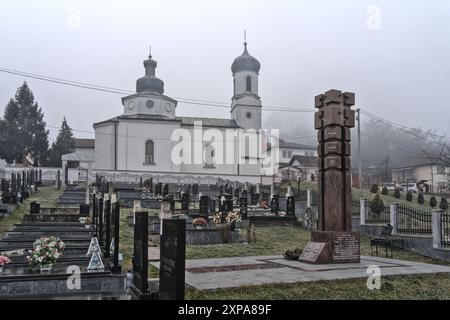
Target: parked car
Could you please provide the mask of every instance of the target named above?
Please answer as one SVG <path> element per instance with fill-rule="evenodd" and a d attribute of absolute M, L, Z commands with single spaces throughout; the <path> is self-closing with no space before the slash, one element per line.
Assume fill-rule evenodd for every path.
<path fill-rule="evenodd" d="M 381 191 L 384 187 L 386 187 L 388 191 L 394 191 L 397 186 L 396 185 L 394 182 L 387 182 L 383 183 L 380 187 Z"/>
<path fill-rule="evenodd" d="M 412 183 L 411 182 L 407 183 L 401 183 L 399 187 L 400 187 L 401 190 L 406 192 L 409 191 L 413 193 L 418 193 L 419 191 L 418 187 L 417 187 L 416 183 Z"/>

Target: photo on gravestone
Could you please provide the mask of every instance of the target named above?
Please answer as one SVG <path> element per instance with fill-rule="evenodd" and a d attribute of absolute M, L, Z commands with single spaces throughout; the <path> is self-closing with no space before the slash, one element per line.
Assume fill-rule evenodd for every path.
<path fill-rule="evenodd" d="M 163 219 L 163 232 L 160 245 L 159 296 L 160 300 L 184 300 L 185 294 L 185 262 L 186 240 L 186 224 L 185 219 Z"/>

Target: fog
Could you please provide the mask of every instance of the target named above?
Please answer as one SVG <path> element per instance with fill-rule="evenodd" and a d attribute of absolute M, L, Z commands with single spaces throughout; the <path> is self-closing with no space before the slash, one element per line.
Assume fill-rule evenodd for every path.
<path fill-rule="evenodd" d="M 0 67 L 71 80 L 135 91 L 135 81 L 144 74 L 142 61 L 147 58 L 150 44 L 153 57 L 158 63 L 157 76 L 165 82 L 165 94 L 169 96 L 230 103 L 232 94 L 231 62 L 243 52 L 243 30 L 247 30 L 248 51 L 261 62 L 259 92 L 264 106 L 283 108 L 313 109 L 314 96 L 332 88 L 355 92 L 357 106 L 403 125 L 437 130 L 442 134 L 450 131 L 449 103 L 446 98 L 450 85 L 450 2 L 445 0 L 428 2 L 411 0 L 381 1 L 348 0 L 344 1 L 263 1 L 259 0 L 217 1 L 24 1 L 1 1 L 0 8 Z M 78 137 L 92 137 L 92 124 L 123 113 L 120 95 L 64 86 L 0 72 L 0 115 L 9 100 L 24 80 L 28 82 L 45 114 L 45 119 L 51 130 L 50 140 L 54 139 L 64 115 Z M 303 143 L 313 140 L 312 113 L 269 111 L 263 113 L 264 127 L 281 128 L 281 135 L 294 136 L 291 140 Z M 178 103 L 177 115 L 219 117 L 229 117 L 229 109 Z"/>

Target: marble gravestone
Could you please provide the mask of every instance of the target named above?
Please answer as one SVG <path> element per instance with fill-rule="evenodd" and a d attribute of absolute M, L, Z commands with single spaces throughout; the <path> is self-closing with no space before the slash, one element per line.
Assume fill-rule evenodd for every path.
<path fill-rule="evenodd" d="M 299 260 L 305 262 L 319 264 L 344 263 L 358 263 L 360 259 L 360 237 L 358 232 L 352 232 L 352 206 L 350 160 L 350 128 L 354 127 L 355 119 L 355 112 L 350 107 L 354 105 L 355 97 L 353 93 L 343 93 L 337 90 L 332 90 L 315 97 L 315 106 L 318 110 L 315 114 L 315 127 L 318 131 L 318 145 L 319 167 L 318 186 L 319 200 L 318 207 L 319 213 L 318 230 L 312 231 L 311 240 L 304 249 Z"/>

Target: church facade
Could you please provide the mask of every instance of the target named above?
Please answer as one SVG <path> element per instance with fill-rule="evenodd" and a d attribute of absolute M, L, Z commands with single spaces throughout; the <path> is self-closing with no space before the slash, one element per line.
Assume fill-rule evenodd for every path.
<path fill-rule="evenodd" d="M 122 98 L 123 114 L 113 118 L 94 124 L 95 136 L 95 148 L 91 176 L 97 173 L 107 176 L 112 174 L 116 176 L 126 174 L 131 176 L 144 173 L 156 178 L 160 177 L 194 177 L 212 182 L 216 179 L 256 183 L 270 181 L 273 173 L 264 166 L 268 156 L 261 156 L 266 142 L 273 141 L 268 154 L 277 155 L 273 151 L 276 146 L 276 139 L 272 139 L 267 135 L 261 134 L 262 110 L 261 100 L 258 94 L 258 78 L 261 64 L 247 52 L 247 43 L 244 43 L 244 52 L 234 60 L 231 69 L 233 76 L 233 93 L 229 119 L 214 118 L 182 117 L 176 114 L 177 100 L 164 95 L 164 82 L 156 76 L 157 62 L 150 56 L 144 61 L 145 75 L 136 81 L 136 93 Z M 271 161 L 271 171 L 277 161 L 275 156 Z M 258 147 L 256 153 L 250 145 Z M 198 129 L 202 130 L 199 136 Z"/>

